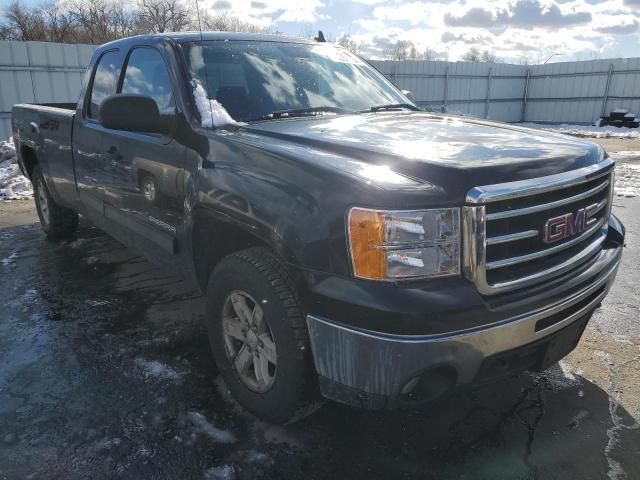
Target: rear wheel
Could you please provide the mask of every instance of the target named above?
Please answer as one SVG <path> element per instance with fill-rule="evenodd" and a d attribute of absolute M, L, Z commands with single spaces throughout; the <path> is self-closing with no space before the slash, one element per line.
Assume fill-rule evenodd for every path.
<path fill-rule="evenodd" d="M 77 212 L 61 206 L 54 201 L 50 194 L 39 166 L 35 166 L 31 176 L 34 190 L 35 203 L 41 225 L 48 239 L 53 240 L 65 239 L 73 236 L 77 229 L 79 218 Z"/>
<path fill-rule="evenodd" d="M 295 289 L 283 265 L 273 253 L 264 248 L 253 248 L 232 254 L 221 261 L 211 274 L 207 290 L 207 325 L 210 342 L 217 365 L 235 399 L 246 409 L 263 418 L 276 422 L 285 422 L 293 417 L 306 399 L 308 382 L 314 377 L 309 355 L 307 331 Z"/>

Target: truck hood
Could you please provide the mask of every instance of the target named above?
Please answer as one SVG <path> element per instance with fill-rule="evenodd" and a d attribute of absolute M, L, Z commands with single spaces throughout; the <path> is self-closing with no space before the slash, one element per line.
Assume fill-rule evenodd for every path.
<path fill-rule="evenodd" d="M 261 136 L 263 146 L 283 148 L 298 155 L 310 156 L 321 162 L 327 157 L 347 159 L 343 168 L 353 173 L 355 163 L 373 165 L 417 181 L 438 183 L 438 178 L 451 177 L 451 170 L 457 170 L 455 177 L 457 182 L 472 186 L 497 183 L 549 175 L 589 165 L 602 160 L 604 151 L 598 145 L 566 136 L 511 125 L 452 116 L 444 116 L 423 112 L 380 112 L 368 114 L 287 119 L 250 124 L 243 130 L 256 139 Z M 340 162 L 333 161 L 332 166 L 340 169 Z"/>

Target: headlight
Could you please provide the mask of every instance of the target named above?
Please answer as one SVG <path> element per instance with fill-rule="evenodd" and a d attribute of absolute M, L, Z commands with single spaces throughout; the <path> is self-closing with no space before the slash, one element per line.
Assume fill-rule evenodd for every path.
<path fill-rule="evenodd" d="M 348 230 L 352 263 L 355 277 L 377 280 L 390 280 L 458 275 L 460 271 L 460 210 L 456 208 L 449 208 L 413 211 L 383 211 L 354 208 L 349 211 L 348 222 Z"/>

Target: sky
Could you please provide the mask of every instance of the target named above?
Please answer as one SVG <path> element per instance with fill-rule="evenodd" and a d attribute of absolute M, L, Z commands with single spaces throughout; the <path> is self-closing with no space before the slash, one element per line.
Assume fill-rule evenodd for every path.
<path fill-rule="evenodd" d="M 390 45 L 399 40 L 411 40 L 419 50 L 429 47 L 442 59 L 456 60 L 473 46 L 489 51 L 506 60 L 515 62 L 525 60 L 534 63 L 543 62 L 549 55 L 557 53 L 550 61 L 585 60 L 595 58 L 626 57 L 640 56 L 640 0 L 553 0 L 513 0 L 509 1 L 477 0 L 440 1 L 436 0 L 261 0 L 200 0 L 211 9 L 224 9 L 244 19 L 274 28 L 286 34 L 297 35 L 320 29 L 332 38 L 344 33 L 365 44 L 367 56 L 381 58 Z"/>
<path fill-rule="evenodd" d="M 513 0 L 505 1 L 483 0 L 242 0 L 200 0 L 200 7 L 213 11 L 226 11 L 242 19 L 293 36 L 307 35 L 320 29 L 333 40 L 344 33 L 363 43 L 365 56 L 372 58 L 382 58 L 389 47 L 399 40 L 412 41 L 419 51 L 429 47 L 440 59 L 457 60 L 473 46 L 488 51 L 505 61 L 518 62 L 541 63 L 554 53 L 550 61 L 589 60 L 595 58 L 631 57 L 640 56 L 640 0 Z M 11 0 L 0 0 L 0 8 L 6 6 Z M 37 4 L 38 0 L 25 0 L 26 4 Z"/>

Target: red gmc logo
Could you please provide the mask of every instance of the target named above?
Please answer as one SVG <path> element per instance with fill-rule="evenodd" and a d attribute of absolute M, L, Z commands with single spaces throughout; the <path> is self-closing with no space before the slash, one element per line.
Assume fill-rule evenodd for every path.
<path fill-rule="evenodd" d="M 586 230 L 595 224 L 599 220 L 594 216 L 602 207 L 603 205 L 596 203 L 578 210 L 576 213 L 569 213 L 565 214 L 546 220 L 543 239 L 545 243 L 553 243 L 568 238 Z"/>

